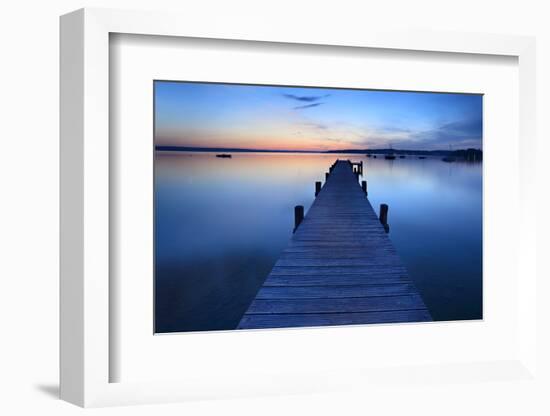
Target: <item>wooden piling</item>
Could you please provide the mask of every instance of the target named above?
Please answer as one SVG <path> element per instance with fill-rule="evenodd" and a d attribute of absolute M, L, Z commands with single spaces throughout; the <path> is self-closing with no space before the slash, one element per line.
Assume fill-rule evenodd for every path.
<path fill-rule="evenodd" d="M 325 181 L 328 180 L 329 176 L 329 172 L 326 172 L 325 175 Z"/>
<path fill-rule="evenodd" d="M 389 230 L 389 226 L 387 221 L 388 211 L 389 208 L 387 204 L 381 204 L 380 207 L 380 211 L 379 218 L 381 223 L 384 227 L 385 231 L 388 232 Z"/>
<path fill-rule="evenodd" d="M 368 194 L 367 189 L 367 181 L 365 180 L 364 179 L 361 183 L 362 189 L 364 193 L 365 191 L 365 194 Z"/>
<path fill-rule="evenodd" d="M 295 218 L 295 222 L 294 233 L 302 221 L 304 217 L 304 207 L 300 205 L 296 206 L 295 206 L 294 210 Z"/>
<path fill-rule="evenodd" d="M 316 181 L 315 184 L 315 196 L 316 196 L 320 193 L 322 184 L 322 182 L 318 181 Z"/>

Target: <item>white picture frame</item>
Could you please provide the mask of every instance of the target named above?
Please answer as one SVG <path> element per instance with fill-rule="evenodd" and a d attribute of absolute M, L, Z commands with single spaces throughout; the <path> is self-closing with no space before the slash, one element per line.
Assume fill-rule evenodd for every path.
<path fill-rule="evenodd" d="M 481 34 L 377 31 L 364 30 L 335 33 L 311 30 L 305 33 L 276 25 L 234 26 L 222 19 L 208 27 L 185 16 L 171 14 L 100 9 L 83 9 L 61 17 L 61 340 L 61 398 L 84 407 L 188 400 L 196 398 L 253 396 L 257 394 L 319 392 L 342 388 L 341 379 L 348 378 L 348 383 L 371 384 L 404 376 L 408 371 L 383 368 L 363 374 L 349 368 L 335 369 L 325 381 L 314 374 L 295 374 L 284 372 L 257 380 L 241 380 L 234 374 L 220 374 L 217 380 L 194 376 L 182 381 L 110 382 L 110 363 L 117 358 L 110 349 L 110 316 L 111 298 L 109 246 L 110 232 L 110 173 L 111 163 L 109 149 L 109 36 L 114 33 L 313 45 L 331 45 L 337 47 L 374 48 L 460 54 L 504 55 L 518 58 L 519 71 L 519 196 L 518 237 L 514 247 L 522 277 L 517 294 L 518 319 L 517 354 L 499 362 L 482 361 L 455 366 L 452 362 L 423 367 L 420 361 L 417 377 L 429 379 L 436 372 L 443 373 L 444 377 L 479 382 L 471 373 L 480 370 L 503 374 L 510 379 L 524 380 L 536 375 L 536 275 L 535 243 L 536 218 L 528 210 L 536 195 L 530 180 L 534 174 L 535 146 L 535 40 L 529 37 Z M 312 336 L 305 331 L 300 337 Z"/>

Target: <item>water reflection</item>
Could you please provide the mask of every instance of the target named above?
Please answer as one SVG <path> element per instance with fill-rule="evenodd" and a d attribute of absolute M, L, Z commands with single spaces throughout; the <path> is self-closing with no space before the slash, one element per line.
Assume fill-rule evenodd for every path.
<path fill-rule="evenodd" d="M 355 161 L 363 160 L 371 204 L 376 208 L 383 202 L 389 204 L 390 237 L 410 272 L 434 318 L 438 320 L 473 319 L 481 317 L 482 203 L 481 164 L 445 163 L 438 159 L 398 159 L 394 161 L 361 157 L 357 155 L 235 153 L 231 159 L 220 159 L 209 153 L 157 152 L 155 168 L 156 298 L 156 332 L 231 329 L 235 327 L 291 236 L 293 224 L 293 206 L 303 204 L 307 209 L 314 200 L 314 181 L 324 180 L 324 173 L 336 158 L 349 158 Z"/>

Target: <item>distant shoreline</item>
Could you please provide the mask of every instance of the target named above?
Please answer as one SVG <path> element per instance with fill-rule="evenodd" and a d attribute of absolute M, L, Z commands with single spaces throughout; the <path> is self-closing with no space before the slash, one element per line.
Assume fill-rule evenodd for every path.
<path fill-rule="evenodd" d="M 410 155 L 439 156 L 447 156 L 451 155 L 460 156 L 465 156 L 475 154 L 480 160 L 482 157 L 482 150 L 473 148 L 452 150 L 418 150 L 396 149 L 385 148 L 381 149 L 344 149 L 324 151 L 296 150 L 251 149 L 241 148 L 205 148 L 193 147 L 171 146 L 157 145 L 154 150 L 161 151 L 192 152 L 214 152 L 237 153 L 292 153 L 315 154 L 383 154 Z"/>
<path fill-rule="evenodd" d="M 323 151 L 292 150 L 249 149 L 243 148 L 202 148 L 192 147 L 170 146 L 155 146 L 155 150 L 162 151 L 170 151 L 193 152 L 214 152 L 247 153 L 328 153 Z"/>

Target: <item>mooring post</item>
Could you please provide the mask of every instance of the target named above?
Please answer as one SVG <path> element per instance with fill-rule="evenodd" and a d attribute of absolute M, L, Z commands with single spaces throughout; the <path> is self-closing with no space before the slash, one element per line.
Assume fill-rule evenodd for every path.
<path fill-rule="evenodd" d="M 363 174 L 363 161 L 361 161 L 360 164 L 360 172 L 362 176 Z"/>
<path fill-rule="evenodd" d="M 322 182 L 320 181 L 316 181 L 315 184 L 315 196 L 317 196 L 321 190 Z"/>
<path fill-rule="evenodd" d="M 329 172 L 326 172 L 325 175 L 325 181 L 327 181 L 329 177 Z"/>
<path fill-rule="evenodd" d="M 362 189 L 366 195 L 367 193 L 368 195 L 367 188 L 367 181 L 365 180 L 363 180 L 361 184 L 362 188 Z"/>
<path fill-rule="evenodd" d="M 304 207 L 300 205 L 296 206 L 295 206 L 294 210 L 295 218 L 295 226 L 293 231 L 294 233 L 302 221 L 304 217 Z"/>
<path fill-rule="evenodd" d="M 389 226 L 387 222 L 388 210 L 388 205 L 386 204 L 381 204 L 380 207 L 380 211 L 379 218 L 382 225 L 383 225 L 386 232 L 389 232 Z"/>

